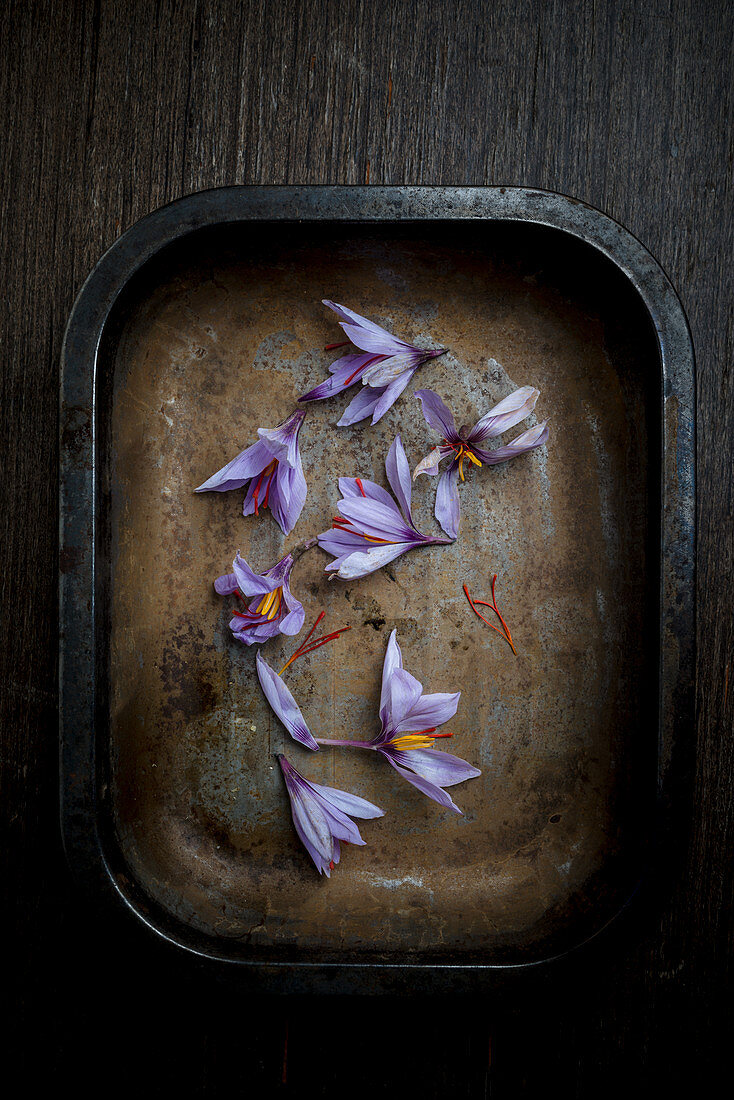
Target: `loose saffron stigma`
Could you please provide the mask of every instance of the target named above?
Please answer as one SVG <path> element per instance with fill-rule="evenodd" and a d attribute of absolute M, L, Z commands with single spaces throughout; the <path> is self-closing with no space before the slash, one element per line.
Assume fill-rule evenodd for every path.
<path fill-rule="evenodd" d="M 343 633 L 351 629 L 351 625 L 346 625 L 328 634 L 310 641 L 316 628 L 325 616 L 325 612 L 323 610 L 318 616 L 304 640 L 281 669 L 278 675 L 281 676 L 285 671 L 295 660 L 304 655 L 339 637 Z"/>
<path fill-rule="evenodd" d="M 514 654 L 517 656 L 517 651 L 514 645 L 510 631 L 505 620 L 497 607 L 495 595 L 495 589 L 497 574 L 494 573 L 491 586 L 492 598 L 491 602 L 472 598 L 466 584 L 463 585 L 463 590 L 471 607 L 475 614 L 493 630 L 505 639 L 510 646 Z M 477 608 L 477 605 L 489 607 L 494 611 L 500 621 L 503 629 L 501 630 L 485 618 Z"/>

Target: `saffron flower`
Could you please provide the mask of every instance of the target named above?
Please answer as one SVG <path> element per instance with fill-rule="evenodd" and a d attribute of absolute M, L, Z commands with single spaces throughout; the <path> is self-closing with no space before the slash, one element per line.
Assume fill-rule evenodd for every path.
<path fill-rule="evenodd" d="M 194 491 L 225 491 L 246 487 L 242 515 L 259 515 L 259 509 L 268 507 L 285 535 L 291 531 L 299 517 L 306 499 L 307 489 L 298 444 L 298 437 L 306 410 L 297 410 L 275 429 L 258 428 L 259 440 L 242 452 Z"/>
<path fill-rule="evenodd" d="M 328 300 L 323 300 L 323 304 L 334 310 L 341 319 L 340 323 L 350 342 L 360 350 L 357 354 L 349 353 L 336 360 L 330 367 L 331 377 L 301 397 L 300 402 L 309 402 L 330 397 L 345 390 L 360 381 L 365 388 L 353 399 L 336 426 L 349 426 L 371 416 L 373 426 L 388 411 L 406 387 L 415 372 L 423 363 L 444 353 L 446 349 L 420 349 L 395 337 L 379 326 L 347 308 Z M 345 345 L 335 344 L 328 346 L 327 350 Z"/>
<path fill-rule="evenodd" d="M 382 488 L 370 481 L 357 478 L 338 478 L 342 498 L 338 503 L 339 514 L 334 517 L 332 529 L 318 535 L 318 545 L 336 557 L 325 568 L 343 579 L 356 579 L 375 571 L 404 553 L 421 545 L 446 544 L 452 540 L 422 534 L 413 523 L 411 512 L 411 485 L 410 470 L 399 434 L 389 450 L 386 461 L 387 476 L 398 503 Z"/>
<path fill-rule="evenodd" d="M 305 779 L 288 761 L 284 755 L 279 754 L 278 759 L 291 803 L 292 818 L 297 833 L 320 874 L 324 874 L 328 877 L 340 860 L 341 841 L 361 846 L 365 844 L 356 825 L 351 818 L 372 819 L 384 816 L 384 811 L 366 800 L 341 790 L 313 783 Z"/>
<path fill-rule="evenodd" d="M 534 449 L 546 442 L 548 433 L 547 420 L 524 432 L 509 444 L 493 450 L 483 449 L 484 442 L 500 435 L 533 412 L 540 391 L 531 387 L 522 387 L 498 403 L 471 428 L 464 426 L 457 431 L 452 413 L 437 394 L 430 390 L 417 390 L 414 395 L 421 400 L 424 417 L 429 425 L 442 434 L 442 443 L 418 464 L 413 475 L 414 480 L 421 473 L 436 475 L 439 471 L 439 462 L 451 455 L 451 463 L 444 471 L 438 484 L 435 507 L 435 516 L 444 531 L 454 540 L 458 535 L 460 516 L 458 478 L 464 481 L 463 462 L 467 460 L 478 467 L 502 463 Z"/>
<path fill-rule="evenodd" d="M 305 616 L 303 606 L 291 593 L 289 582 L 294 559 L 289 553 L 275 565 L 261 574 L 256 574 L 238 552 L 233 562 L 233 572 L 219 577 L 214 582 L 215 589 L 219 595 L 236 595 L 244 605 L 242 610 L 234 610 L 229 626 L 237 640 L 247 645 L 260 644 L 279 634 L 296 635 L 302 628 Z"/>
<path fill-rule="evenodd" d="M 450 732 L 438 734 L 437 729 L 455 715 L 461 693 L 437 693 L 424 695 L 421 683 L 403 668 L 402 654 L 393 629 L 388 643 L 383 669 L 380 711 L 381 730 L 375 738 L 369 741 L 332 740 L 317 738 L 318 744 L 371 749 L 380 753 L 398 773 L 430 798 L 457 813 L 462 814 L 445 789 L 482 773 L 463 759 L 433 748 L 436 739 L 453 736 Z"/>

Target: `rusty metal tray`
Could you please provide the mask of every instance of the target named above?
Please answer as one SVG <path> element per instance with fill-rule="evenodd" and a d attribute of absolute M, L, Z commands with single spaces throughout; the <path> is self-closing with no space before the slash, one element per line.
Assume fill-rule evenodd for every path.
<path fill-rule="evenodd" d="M 112 892 L 160 937 L 272 988 L 380 989 L 394 973 L 451 988 L 461 975 L 485 976 L 500 967 L 524 967 L 566 953 L 606 927 L 634 893 L 674 812 L 676 748 L 690 737 L 694 624 L 694 383 L 692 346 L 681 305 L 662 271 L 636 239 L 602 213 L 563 196 L 519 188 L 239 188 L 196 194 L 153 213 L 123 235 L 96 266 L 79 295 L 64 339 L 61 417 L 61 749 L 63 834 L 71 866 L 98 891 Z M 285 539 L 269 516 L 244 521 L 240 493 L 196 495 L 191 490 L 255 437 L 255 429 L 282 421 L 299 395 L 325 376 L 337 330 L 321 298 L 340 300 L 409 339 L 427 337 L 451 350 L 423 367 L 415 382 L 437 390 L 468 423 L 517 385 L 540 388 L 538 412 L 553 419 L 547 449 L 470 477 L 462 488 L 462 532 L 454 546 L 419 550 L 360 582 L 328 581 L 319 549 L 301 557 L 292 580 L 309 622 L 324 608 L 329 625 L 351 622 L 352 632 L 291 667 L 289 685 L 321 737 L 372 735 L 386 638 L 395 625 L 408 667 L 431 690 L 463 690 L 452 749 L 482 768 L 483 776 L 454 790 L 465 816 L 453 816 L 420 795 L 371 754 L 324 751 L 310 756 L 292 744 L 267 708 L 254 675 L 254 653 L 230 638 L 227 608 L 211 587 L 238 548 L 257 569 L 267 568 L 304 537 L 329 527 L 340 473 L 384 480 L 384 454 L 399 430 L 412 464 L 435 444 L 410 389 L 377 426 L 333 427 L 345 398 L 312 405 L 301 436 L 309 499 L 294 532 Z M 310 778 L 357 791 L 388 811 L 363 829 L 368 847 L 348 849 L 331 881 L 319 879 L 294 834 L 274 752 L 283 747 Z M 494 572 L 518 648 L 518 658 L 469 612 L 461 584 L 485 595 Z M 421 478 L 414 496 L 419 527 L 431 531 L 434 482 Z M 266 650 L 276 663 L 294 642 L 276 639 Z"/>

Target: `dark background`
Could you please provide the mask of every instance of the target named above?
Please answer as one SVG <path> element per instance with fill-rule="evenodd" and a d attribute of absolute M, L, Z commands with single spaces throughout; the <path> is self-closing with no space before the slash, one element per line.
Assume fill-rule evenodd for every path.
<path fill-rule="evenodd" d="M 4 1067 L 22 1064 L 27 1087 L 46 1077 L 82 1096 L 133 1090 L 143 1096 L 395 1095 L 433 1097 L 599 1096 L 684 1082 L 704 1088 L 731 1039 L 733 765 L 732 582 L 734 578 L 732 320 L 731 5 L 717 0 L 625 2 L 324 2 L 35 2 L 2 4 L 0 248 L 2 259 L 2 552 L 2 748 L 0 806 L 4 827 L 0 879 L 6 899 L 5 971 L 20 963 L 20 981 L 2 984 L 13 1020 Z M 691 323 L 698 366 L 698 646 L 695 757 L 677 872 L 618 933 L 587 954 L 465 998 L 271 999 L 207 980 L 116 913 L 100 912 L 75 890 L 64 864 L 57 821 L 57 445 L 58 361 L 65 320 L 84 277 L 106 247 L 135 220 L 167 201 L 200 189 L 229 183 L 522 184 L 557 190 L 584 199 L 620 221 L 654 253 L 678 290 Z"/>

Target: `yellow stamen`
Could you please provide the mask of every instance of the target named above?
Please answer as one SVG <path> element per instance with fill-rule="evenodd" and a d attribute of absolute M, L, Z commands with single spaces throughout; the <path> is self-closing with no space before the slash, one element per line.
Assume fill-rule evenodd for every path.
<path fill-rule="evenodd" d="M 396 749 L 404 751 L 415 749 L 432 748 L 434 743 L 434 738 L 421 734 L 404 734 L 390 740 L 388 744 Z"/>
<path fill-rule="evenodd" d="M 462 482 L 465 480 L 463 470 L 464 457 L 478 467 L 482 467 L 482 463 L 467 445 L 462 444 L 459 449 L 457 456 L 459 464 L 459 474 Z"/>
<path fill-rule="evenodd" d="M 265 595 L 256 609 L 256 613 L 267 617 L 268 620 L 275 618 L 279 611 L 282 598 L 282 587 L 280 587 Z"/>

